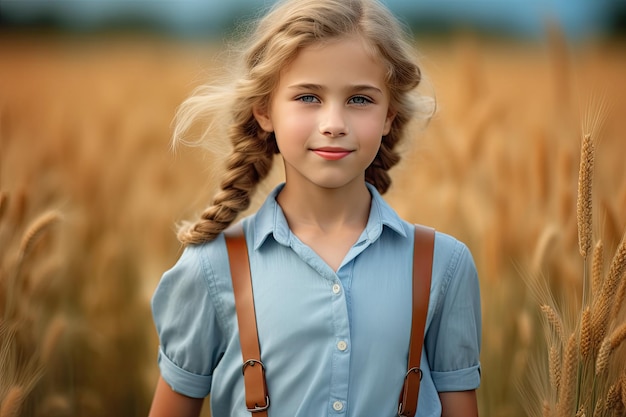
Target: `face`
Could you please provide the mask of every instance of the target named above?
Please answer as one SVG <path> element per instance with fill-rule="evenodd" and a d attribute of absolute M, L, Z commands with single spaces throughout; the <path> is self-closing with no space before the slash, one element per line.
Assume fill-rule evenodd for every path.
<path fill-rule="evenodd" d="M 330 43 L 310 46 L 301 50 L 293 61 L 280 72 L 279 83 L 266 109 L 254 108 L 255 117 L 263 130 L 274 133 L 284 161 L 287 185 L 339 188 L 357 184 L 364 185 L 365 171 L 377 154 L 383 136 L 389 132 L 393 118 L 389 105 L 389 93 L 386 86 L 384 65 L 372 57 L 359 38 L 341 38 Z"/>

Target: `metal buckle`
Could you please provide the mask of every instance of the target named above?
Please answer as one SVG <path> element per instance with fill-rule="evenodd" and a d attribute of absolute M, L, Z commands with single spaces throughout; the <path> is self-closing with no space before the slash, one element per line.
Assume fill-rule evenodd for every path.
<path fill-rule="evenodd" d="M 423 375 L 423 374 L 422 370 L 418 367 L 412 367 L 414 368 L 410 368 L 405 375 L 405 382 L 411 372 L 419 373 L 419 379 L 421 382 Z"/>
<path fill-rule="evenodd" d="M 405 375 L 404 379 L 403 392 L 402 400 L 406 399 L 404 397 L 404 387 L 406 386 L 407 380 L 407 379 L 411 373 L 418 373 L 419 375 L 419 379 L 421 382 L 423 375 L 423 371 L 418 367 L 414 367 L 409 369 Z M 399 403 L 398 410 L 398 416 L 401 417 L 411 417 L 403 413 L 406 411 L 404 409 L 404 402 L 402 401 Z"/>
<path fill-rule="evenodd" d="M 265 411 L 269 408 L 270 404 L 269 396 L 266 396 L 266 401 L 265 399 L 266 405 L 264 406 L 259 406 L 255 404 L 255 407 L 253 408 L 247 408 L 247 410 L 251 413 L 255 413 Z"/>
<path fill-rule="evenodd" d="M 249 408 L 246 406 L 247 410 L 251 413 L 256 413 L 260 412 L 265 411 L 269 408 L 270 404 L 270 400 L 267 394 L 265 400 L 265 405 L 258 406 L 260 405 L 255 404 L 254 408 Z M 257 364 L 261 366 L 262 372 L 266 371 L 264 365 L 261 361 L 254 359 L 248 359 L 243 363 L 242 368 L 242 374 L 245 374 L 245 371 L 248 366 L 252 366 L 253 367 Z"/>
<path fill-rule="evenodd" d="M 253 359 L 249 359 L 245 361 L 242 366 L 242 374 L 244 373 L 247 366 L 254 366 L 255 364 L 259 364 L 264 372 L 265 370 L 264 364 L 259 360 Z"/>

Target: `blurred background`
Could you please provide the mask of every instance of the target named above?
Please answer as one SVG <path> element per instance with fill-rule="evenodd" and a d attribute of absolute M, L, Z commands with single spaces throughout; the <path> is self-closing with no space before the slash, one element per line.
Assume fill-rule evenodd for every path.
<path fill-rule="evenodd" d="M 134 31 L 141 29 L 175 36 L 194 37 L 220 36 L 243 18 L 252 16 L 273 3 L 269 0 L 232 0 L 227 2 L 215 0 L 149 1 L 143 0 L 115 1 L 105 0 L 2 0 L 2 24 L 7 26 L 30 28 L 39 26 L 52 27 L 81 33 L 122 28 Z M 461 27 L 479 32 L 502 36 L 541 38 L 544 33 L 546 19 L 554 20 L 569 38 L 580 39 L 600 34 L 611 35 L 624 30 L 625 8 L 623 2 L 611 0 L 588 1 L 584 0 L 553 0 L 549 1 L 533 0 L 477 0 L 473 1 L 453 0 L 425 1 L 387 0 L 383 2 L 418 33 L 448 33 Z"/>
<path fill-rule="evenodd" d="M 146 416 L 158 373 L 156 358 L 158 344 L 148 303 L 161 274 L 175 262 L 182 250 L 174 235 L 176 222 L 193 218 L 211 201 L 223 156 L 183 147 L 172 153 L 170 139 L 175 109 L 196 87 L 228 72 L 225 48 L 239 25 L 257 17 L 273 3 L 267 0 L 110 1 L 0 0 L 0 416 Z M 385 4 L 411 29 L 426 78 L 423 93 L 436 96 L 439 110 L 425 129 L 416 128 L 408 139 L 401 164 L 391 172 L 394 182 L 386 198 L 406 220 L 432 225 L 465 241 L 474 255 L 480 275 L 484 317 L 483 378 L 479 394 L 481 415 L 493 417 L 539 415 L 544 403 L 555 405 L 548 375 L 547 347 L 535 288 L 548 288 L 563 311 L 564 330 L 574 332 L 590 264 L 579 255 L 576 202 L 582 136 L 591 134 L 596 147 L 593 187 L 593 240 L 602 243 L 605 255 L 599 263 L 608 269 L 626 228 L 626 120 L 626 2 L 615 0 L 385 0 Z M 255 197 L 252 211 L 282 175 L 278 165 Z M 626 356 L 618 347 L 616 369 L 621 370 Z M 617 309 L 613 327 L 624 321 L 624 309 Z"/>

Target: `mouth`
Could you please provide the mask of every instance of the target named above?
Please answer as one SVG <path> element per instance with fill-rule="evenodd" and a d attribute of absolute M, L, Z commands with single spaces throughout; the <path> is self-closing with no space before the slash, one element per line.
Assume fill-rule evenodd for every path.
<path fill-rule="evenodd" d="M 342 159 L 350 154 L 352 151 L 343 148 L 331 147 L 322 147 L 318 148 L 312 149 L 313 152 L 319 156 L 324 159 L 333 161 Z"/>

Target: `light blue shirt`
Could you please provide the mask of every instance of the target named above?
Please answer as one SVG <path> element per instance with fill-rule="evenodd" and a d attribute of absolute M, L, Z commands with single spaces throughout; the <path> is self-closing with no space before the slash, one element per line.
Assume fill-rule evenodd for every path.
<path fill-rule="evenodd" d="M 243 220 L 250 260 L 262 360 L 265 365 L 271 403 L 269 417 L 316 417 L 320 416 L 391 417 L 397 415 L 398 400 L 407 366 L 411 321 L 413 225 L 400 219 L 374 188 L 367 184 L 373 197 L 367 226 L 336 272 L 290 231 L 283 213 L 275 198 L 283 186 L 276 187 L 256 214 Z M 160 341 L 159 364 L 162 377 L 175 391 L 191 397 L 204 397 L 211 392 L 211 415 L 251 417 L 244 404 L 241 350 L 228 261 L 224 238 L 222 234 L 215 240 L 205 244 L 187 247 L 175 266 L 163 275 L 152 301 L 153 315 Z M 436 235 L 430 300 L 421 365 L 423 372 L 417 416 L 441 416 L 438 392 L 469 390 L 479 387 L 481 323 L 479 285 L 474 262 L 466 245 L 439 231 Z"/>

